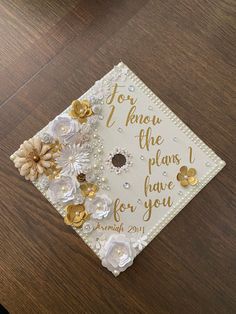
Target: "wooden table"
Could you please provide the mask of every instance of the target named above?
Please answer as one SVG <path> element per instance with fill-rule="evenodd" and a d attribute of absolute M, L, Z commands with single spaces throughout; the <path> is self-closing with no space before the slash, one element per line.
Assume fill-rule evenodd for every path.
<path fill-rule="evenodd" d="M 204 313 L 236 313 L 235 243 L 236 222 L 234 186 L 235 128 L 235 105 L 233 95 L 235 91 L 235 25 L 235 0 L 164 0 L 123 0 L 117 1 L 99 0 L 49 0 L 45 1 L 1 0 L 0 5 L 1 24 L 0 65 L 1 78 L 0 91 L 1 100 L 0 113 L 0 195 L 1 221 L 1 303 L 12 313 Z M 108 71 L 122 59 L 143 81 L 228 164 L 223 170 L 160 234 L 135 261 L 133 266 L 116 279 L 104 269 L 95 255 L 71 229 L 64 225 L 63 220 L 55 210 L 33 186 L 21 178 L 8 157 L 24 140 L 31 137 Z"/>

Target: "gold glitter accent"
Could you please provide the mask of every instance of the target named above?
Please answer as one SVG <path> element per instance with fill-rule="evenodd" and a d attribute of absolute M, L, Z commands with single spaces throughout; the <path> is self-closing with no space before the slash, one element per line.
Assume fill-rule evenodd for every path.
<path fill-rule="evenodd" d="M 189 168 L 188 170 L 187 166 L 183 166 L 180 168 L 180 172 L 177 175 L 177 179 L 183 187 L 188 187 L 186 186 L 191 185 L 193 186 L 197 184 L 198 183 L 198 179 L 195 177 L 197 172 L 196 173 L 196 169 L 192 168 Z"/>
<path fill-rule="evenodd" d="M 80 123 L 86 123 L 87 121 L 87 117 L 93 115 L 93 112 L 90 104 L 89 101 L 85 100 L 74 100 L 71 105 L 72 105 L 72 108 L 70 112 L 70 116 L 75 119 L 78 119 Z"/>
<path fill-rule="evenodd" d="M 65 215 L 64 221 L 67 225 L 71 225 L 78 228 L 82 227 L 83 223 L 88 219 L 90 215 L 85 211 L 85 206 L 82 204 L 78 204 L 76 205 L 69 205 L 65 208 L 66 212 L 66 217 Z"/>
<path fill-rule="evenodd" d="M 56 165 L 57 164 L 53 164 L 51 167 L 44 170 L 45 175 L 50 179 L 50 180 L 55 179 L 60 177 L 61 168 L 57 168 Z"/>
<path fill-rule="evenodd" d="M 55 153 L 56 153 L 60 152 L 62 148 L 62 145 L 57 139 L 54 143 L 50 144 L 50 152 Z"/>
<path fill-rule="evenodd" d="M 84 197 L 88 197 L 93 198 L 98 190 L 99 190 L 98 186 L 94 184 L 90 183 L 85 183 L 80 186 L 81 192 L 81 193 Z"/>

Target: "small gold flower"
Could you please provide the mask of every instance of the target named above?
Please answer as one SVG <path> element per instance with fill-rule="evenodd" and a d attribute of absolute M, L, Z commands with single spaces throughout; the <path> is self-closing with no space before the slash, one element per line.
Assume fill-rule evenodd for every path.
<path fill-rule="evenodd" d="M 99 189 L 97 185 L 90 183 L 85 183 L 80 186 L 81 192 L 84 197 L 88 197 L 93 198 L 98 190 Z"/>
<path fill-rule="evenodd" d="M 60 175 L 61 168 L 57 168 L 55 162 L 51 167 L 44 170 L 45 175 L 51 180 L 59 177 Z"/>
<path fill-rule="evenodd" d="M 86 123 L 87 121 L 87 117 L 88 117 L 94 114 L 93 113 L 90 103 L 86 100 L 74 100 L 72 103 L 72 109 L 70 113 L 70 116 L 75 119 L 78 119 L 80 123 Z"/>
<path fill-rule="evenodd" d="M 186 186 L 191 185 L 193 186 L 197 184 L 198 183 L 198 179 L 194 176 L 196 176 L 196 169 L 192 168 L 189 168 L 188 170 L 187 166 L 183 166 L 180 168 L 180 172 L 177 175 L 177 179 L 183 187 L 188 187 Z"/>
<path fill-rule="evenodd" d="M 62 148 L 62 145 L 57 139 L 54 143 L 50 144 L 50 152 L 54 153 L 58 153 L 60 152 Z"/>
<path fill-rule="evenodd" d="M 86 212 L 85 207 L 83 204 L 78 204 L 76 205 L 69 205 L 65 208 L 66 212 L 66 217 L 65 215 L 64 221 L 67 225 L 71 225 L 78 228 L 82 227 L 83 223 L 88 219 L 90 215 Z"/>
<path fill-rule="evenodd" d="M 82 173 L 81 173 L 77 175 L 77 179 L 79 183 L 80 182 L 81 183 L 86 181 L 86 175 Z"/>

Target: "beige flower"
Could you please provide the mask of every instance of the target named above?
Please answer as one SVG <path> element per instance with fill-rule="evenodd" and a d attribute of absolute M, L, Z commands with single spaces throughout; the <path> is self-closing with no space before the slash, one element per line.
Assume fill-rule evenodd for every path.
<path fill-rule="evenodd" d="M 75 205 L 69 205 L 65 208 L 66 212 L 66 217 L 65 215 L 64 221 L 67 225 L 71 225 L 75 227 L 80 228 L 89 217 L 89 215 L 85 210 L 85 208 L 83 204 L 79 204 Z"/>
<path fill-rule="evenodd" d="M 188 187 L 186 186 L 191 185 L 193 186 L 197 184 L 198 183 L 198 179 L 194 176 L 196 176 L 196 170 L 193 168 L 189 168 L 188 170 L 187 166 L 183 166 L 180 168 L 180 172 L 177 175 L 177 179 L 183 187 Z"/>
<path fill-rule="evenodd" d="M 70 113 L 71 117 L 75 119 L 78 119 L 80 123 L 86 123 L 87 121 L 87 117 L 89 117 L 94 114 L 93 113 L 90 103 L 86 100 L 74 100 L 72 103 L 72 109 Z"/>
<path fill-rule="evenodd" d="M 51 167 L 51 162 L 52 154 L 50 151 L 50 145 L 44 144 L 39 137 L 35 137 L 27 141 L 26 141 L 21 145 L 19 150 L 16 153 L 16 157 L 14 160 L 15 167 L 17 168 L 22 176 L 25 176 L 25 179 L 28 180 L 34 181 L 39 175 L 43 173 L 45 169 Z"/>

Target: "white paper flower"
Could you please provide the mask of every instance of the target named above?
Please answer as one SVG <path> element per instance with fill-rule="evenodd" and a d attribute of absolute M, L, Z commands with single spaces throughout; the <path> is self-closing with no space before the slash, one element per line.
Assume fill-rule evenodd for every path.
<path fill-rule="evenodd" d="M 102 259 L 102 265 L 112 272 L 116 276 L 118 276 L 120 272 L 125 271 L 128 267 L 132 265 L 134 257 L 134 253 L 129 239 L 123 234 L 112 234 L 107 241 L 100 251 L 100 252 Z"/>
<path fill-rule="evenodd" d="M 61 151 L 60 156 L 56 158 L 56 162 L 59 168 L 62 168 L 61 173 L 63 175 L 67 176 L 76 175 L 80 173 L 86 172 L 86 170 L 89 165 L 90 160 L 89 156 L 89 152 L 85 147 L 78 145 L 72 144 L 74 145 L 70 145 L 63 147 Z"/>
<path fill-rule="evenodd" d="M 147 237 L 148 236 L 144 235 L 140 237 L 135 239 L 131 239 L 132 242 L 132 246 L 136 249 L 140 251 L 146 246 L 147 246 L 148 242 L 147 244 Z"/>
<path fill-rule="evenodd" d="M 52 122 L 51 126 L 51 130 L 53 137 L 57 139 L 64 144 L 67 144 L 73 142 L 76 138 L 76 134 L 79 130 L 79 123 L 76 121 L 68 117 L 64 116 L 59 116 Z"/>
<path fill-rule="evenodd" d="M 42 141 L 43 142 L 47 144 L 49 144 L 53 142 L 53 138 L 49 133 L 43 132 L 45 133 L 40 134 L 40 137 Z"/>
<path fill-rule="evenodd" d="M 70 177 L 62 177 L 54 180 L 50 182 L 48 194 L 52 202 L 57 203 L 66 203 L 74 199 L 76 195 L 76 187 L 77 187 L 76 183 L 74 179 Z"/>
<path fill-rule="evenodd" d="M 87 199 L 85 206 L 88 212 L 91 213 L 91 217 L 94 219 L 96 219 L 100 220 L 107 217 L 109 214 L 111 210 L 112 205 L 112 201 L 107 195 L 104 194 L 100 195 L 95 195 L 97 196 L 91 199 Z"/>

